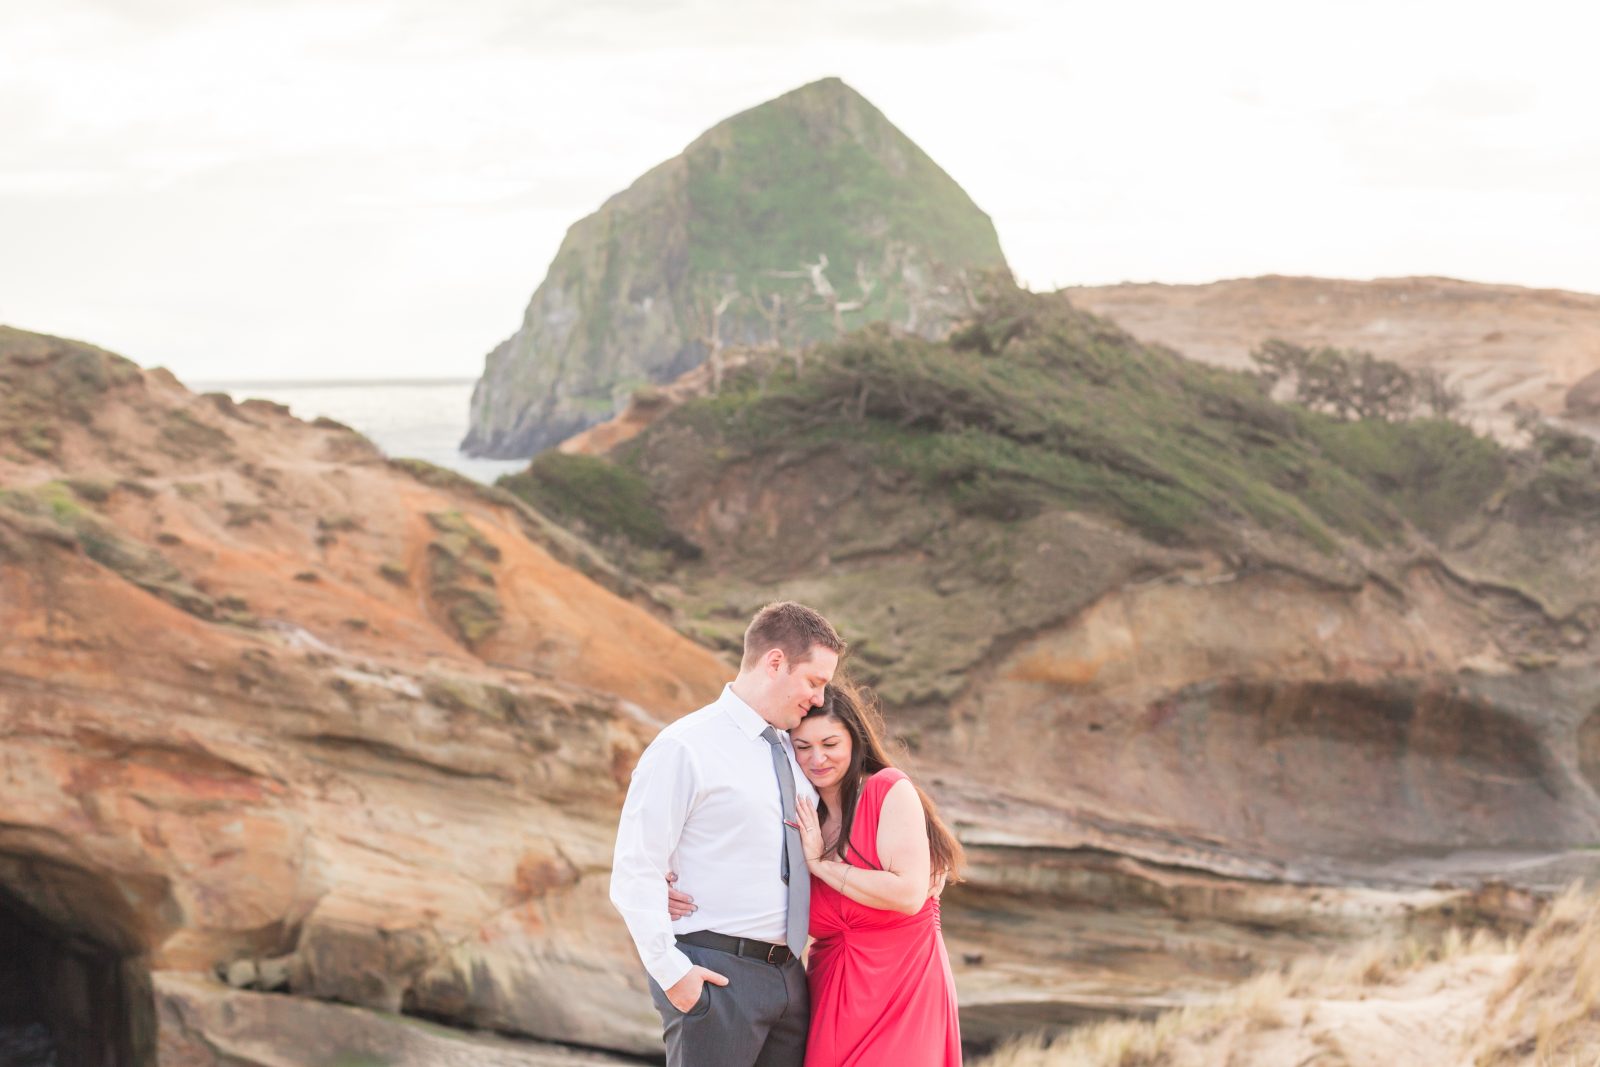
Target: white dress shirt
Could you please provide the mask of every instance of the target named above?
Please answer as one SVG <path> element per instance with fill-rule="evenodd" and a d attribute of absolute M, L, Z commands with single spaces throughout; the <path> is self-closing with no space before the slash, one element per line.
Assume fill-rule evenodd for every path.
<path fill-rule="evenodd" d="M 647 747 L 634 770 L 619 824 L 609 896 L 626 923 L 648 973 L 666 990 L 687 974 L 692 962 L 675 945 L 674 935 L 702 930 L 782 944 L 786 935 L 787 888 L 781 877 L 783 822 L 779 786 L 769 743 L 761 734 L 769 724 L 728 686 L 715 702 L 667 726 Z M 693 896 L 697 911 L 673 923 L 668 916 L 666 875 L 669 870 L 678 873 L 677 887 Z M 817 800 L 817 793 L 795 763 L 796 796 Z M 798 877 L 807 877 L 804 857 L 791 857 L 791 867 Z M 795 757 L 787 734 L 778 732 L 792 765 Z"/>

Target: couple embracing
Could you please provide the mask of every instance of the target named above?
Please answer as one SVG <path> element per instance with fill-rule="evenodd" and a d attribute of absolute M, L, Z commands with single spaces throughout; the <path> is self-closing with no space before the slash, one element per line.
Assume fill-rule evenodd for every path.
<path fill-rule="evenodd" d="M 961 862 L 960 847 L 922 791 L 889 763 L 880 719 L 872 703 L 833 675 L 846 646 L 824 617 L 803 605 L 785 601 L 762 608 L 746 631 L 740 671 L 715 702 L 666 727 L 646 749 L 634 772 L 620 821 L 610 893 L 639 950 L 663 1024 L 669 1067 L 953 1067 L 961 1062 L 956 998 L 948 956 L 940 932 L 939 893 Z M 810 933 L 809 968 L 800 963 Z"/>

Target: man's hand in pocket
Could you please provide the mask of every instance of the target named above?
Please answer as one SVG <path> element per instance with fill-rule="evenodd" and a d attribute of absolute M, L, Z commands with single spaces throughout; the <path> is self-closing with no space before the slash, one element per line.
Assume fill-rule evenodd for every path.
<path fill-rule="evenodd" d="M 729 985 L 727 977 L 706 968 L 696 965 L 672 986 L 665 991 L 666 996 L 676 1009 L 682 1013 L 687 1013 L 693 1009 L 699 1000 L 705 983 L 721 986 Z"/>

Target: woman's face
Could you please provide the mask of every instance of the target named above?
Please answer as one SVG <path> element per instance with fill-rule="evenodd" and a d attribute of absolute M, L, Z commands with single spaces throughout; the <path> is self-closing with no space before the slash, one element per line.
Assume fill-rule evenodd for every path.
<path fill-rule="evenodd" d="M 820 715 L 808 715 L 790 734 L 798 763 L 806 777 L 820 790 L 836 787 L 849 766 L 852 752 L 852 739 L 845 725 L 836 719 Z"/>

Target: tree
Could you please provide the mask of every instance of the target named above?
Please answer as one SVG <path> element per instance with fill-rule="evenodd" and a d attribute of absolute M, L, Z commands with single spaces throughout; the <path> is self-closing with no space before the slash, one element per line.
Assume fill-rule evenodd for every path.
<path fill-rule="evenodd" d="M 1417 386 L 1421 403 L 1436 417 L 1446 419 L 1453 419 L 1461 407 L 1464 399 L 1460 391 L 1449 384 L 1441 371 L 1433 367 L 1425 367 L 1417 372 Z"/>
<path fill-rule="evenodd" d="M 1250 353 L 1250 357 L 1257 367 L 1257 375 L 1267 386 L 1269 393 L 1281 382 L 1288 381 L 1298 384 L 1310 355 L 1309 349 L 1274 337 L 1265 341 Z"/>
<path fill-rule="evenodd" d="M 1289 398 L 1305 406 L 1344 419 L 1379 419 L 1389 421 L 1410 417 L 1423 405 L 1445 418 L 1461 404 L 1460 394 L 1449 388 L 1437 372 L 1429 370 L 1420 378 L 1395 362 L 1378 358 L 1369 352 L 1324 346 L 1315 349 L 1279 339 L 1268 339 L 1249 354 L 1269 393 L 1286 385 Z"/>
<path fill-rule="evenodd" d="M 1415 406 L 1417 395 L 1416 381 L 1411 374 L 1394 362 L 1378 359 L 1368 352 L 1353 353 L 1348 362 L 1350 373 L 1350 405 L 1358 418 L 1391 421 L 1407 417 Z"/>
<path fill-rule="evenodd" d="M 722 322 L 725 314 L 729 308 L 741 295 L 737 290 L 710 290 L 702 293 L 693 304 L 695 336 L 706 348 L 712 376 L 712 394 L 720 392 L 724 374 Z"/>
<path fill-rule="evenodd" d="M 767 340 L 764 346 L 776 351 L 783 348 L 787 324 L 786 305 L 782 294 L 777 292 L 763 294 L 753 285 L 749 289 L 748 295 L 762 317 L 767 327 Z"/>
<path fill-rule="evenodd" d="M 877 280 L 868 275 L 864 261 L 858 260 L 856 264 L 856 277 L 860 295 L 854 300 L 844 301 L 829 280 L 826 273 L 830 263 L 826 253 L 819 253 L 817 262 L 804 265 L 803 271 L 768 271 L 769 276 L 788 278 L 807 278 L 810 282 L 813 293 L 820 305 L 829 311 L 836 338 L 845 334 L 843 312 L 860 310 L 865 307 L 877 285 Z"/>

